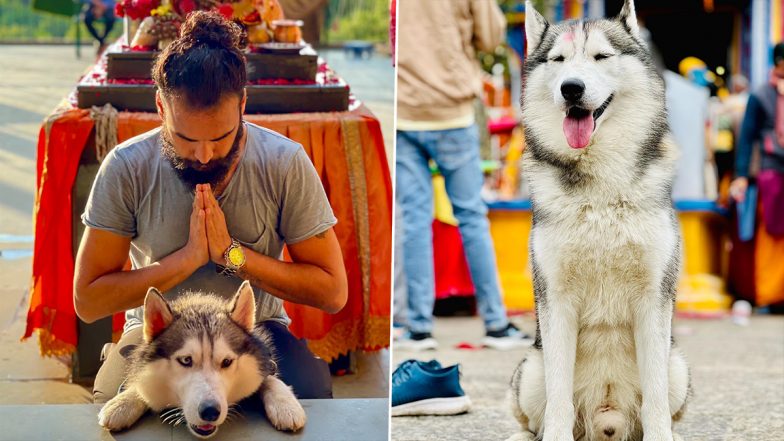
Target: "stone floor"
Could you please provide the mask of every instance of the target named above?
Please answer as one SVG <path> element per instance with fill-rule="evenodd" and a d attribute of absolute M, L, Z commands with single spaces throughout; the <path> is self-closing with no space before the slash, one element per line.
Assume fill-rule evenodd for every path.
<path fill-rule="evenodd" d="M 69 369 L 58 360 L 39 357 L 36 339 L 18 342 L 24 330 L 28 299 L 27 292 L 31 272 L 32 226 L 32 211 L 35 188 L 35 165 L 37 136 L 42 120 L 75 85 L 81 74 L 93 62 L 90 47 L 83 49 L 82 59 L 76 59 L 73 46 L 34 46 L 0 45 L 0 58 L 3 68 L 0 77 L 0 162 L 3 166 L 0 175 L 0 404 L 85 403 L 92 399 L 86 388 L 68 382 Z M 327 54 L 335 70 L 346 78 L 355 94 L 378 116 L 390 152 L 393 126 L 393 84 L 394 72 L 388 57 L 379 56 L 365 61 L 345 59 L 340 51 Z M 358 374 L 334 378 L 334 394 L 340 398 L 388 397 L 389 352 L 385 351 L 357 355 Z M 379 87 L 379 82 L 390 86 Z"/>
<path fill-rule="evenodd" d="M 674 427 L 688 441 L 779 441 L 784 439 L 784 316 L 754 316 L 749 327 L 739 327 L 726 320 L 677 319 L 674 325 L 675 337 L 690 363 L 694 395 L 684 419 Z M 483 331 L 481 320 L 474 318 L 438 318 L 435 325 L 434 336 L 439 342 L 439 350 L 419 353 L 392 349 L 394 366 L 407 359 L 414 358 L 425 360 L 437 359 L 444 365 L 461 364 L 462 386 L 473 402 L 473 409 L 467 414 L 445 417 L 392 417 L 392 439 L 397 441 L 420 440 L 503 440 L 520 428 L 513 417 L 505 397 L 511 375 L 520 358 L 519 353 L 488 350 L 463 350 L 454 348 L 457 344 L 465 342 L 478 347 Z M 527 332 L 534 332 L 535 321 L 529 316 L 513 318 L 514 322 Z"/>

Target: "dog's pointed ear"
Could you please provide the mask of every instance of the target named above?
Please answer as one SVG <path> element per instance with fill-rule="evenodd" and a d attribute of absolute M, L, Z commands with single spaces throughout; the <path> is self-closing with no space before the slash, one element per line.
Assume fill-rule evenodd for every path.
<path fill-rule="evenodd" d="M 246 280 L 242 284 L 232 300 L 230 312 L 231 319 L 243 328 L 249 332 L 254 328 L 256 316 L 256 309 L 254 293 L 252 288 L 250 282 Z"/>
<path fill-rule="evenodd" d="M 149 343 L 158 335 L 169 326 L 173 319 L 172 311 L 160 292 L 156 288 L 152 287 L 148 290 L 144 303 L 144 315 L 143 336 L 145 341 Z"/>
<path fill-rule="evenodd" d="M 538 47 L 542 40 L 542 38 L 549 25 L 545 18 L 537 11 L 535 9 L 531 1 L 527 0 L 525 7 L 525 32 L 527 44 L 527 49 L 526 54 L 529 55 Z"/>
<path fill-rule="evenodd" d="M 637 21 L 635 9 L 634 2 L 633 0 L 625 0 L 622 8 L 618 17 L 618 19 L 627 31 L 635 38 L 639 38 L 639 27 Z"/>

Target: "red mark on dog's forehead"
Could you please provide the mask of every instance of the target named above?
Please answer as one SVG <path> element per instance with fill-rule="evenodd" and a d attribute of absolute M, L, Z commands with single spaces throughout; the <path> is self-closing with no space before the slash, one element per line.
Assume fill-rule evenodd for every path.
<path fill-rule="evenodd" d="M 574 40 L 575 36 L 575 35 L 574 31 L 571 31 L 567 32 L 562 35 L 562 39 L 566 42 L 571 42 Z"/>

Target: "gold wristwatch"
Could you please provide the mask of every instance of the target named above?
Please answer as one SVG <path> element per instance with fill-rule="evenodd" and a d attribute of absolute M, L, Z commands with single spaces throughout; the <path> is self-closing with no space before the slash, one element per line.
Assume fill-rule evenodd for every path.
<path fill-rule="evenodd" d="M 226 263 L 225 265 L 216 265 L 219 273 L 227 277 L 232 276 L 245 265 L 246 257 L 244 252 L 240 244 L 236 239 L 232 238 L 231 240 L 231 244 L 226 250 L 223 255 Z"/>

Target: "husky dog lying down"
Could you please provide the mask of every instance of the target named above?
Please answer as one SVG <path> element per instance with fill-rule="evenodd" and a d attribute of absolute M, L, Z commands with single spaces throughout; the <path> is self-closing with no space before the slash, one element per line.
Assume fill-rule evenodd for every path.
<path fill-rule="evenodd" d="M 256 393 L 260 394 L 269 421 L 276 429 L 295 431 L 302 428 L 306 421 L 305 412 L 289 387 L 276 377 L 275 352 L 263 328 L 255 324 L 255 299 L 249 282 L 245 281 L 230 302 L 210 294 L 190 293 L 168 303 L 157 289 L 150 287 L 144 302 L 143 342 L 134 348 L 130 356 L 124 390 L 104 405 L 98 416 L 100 424 L 111 431 L 130 427 L 149 409 L 158 412 L 171 408 L 164 416 L 164 421 L 187 424 L 188 429 L 197 437 L 206 438 L 215 434 L 237 402 Z"/>

